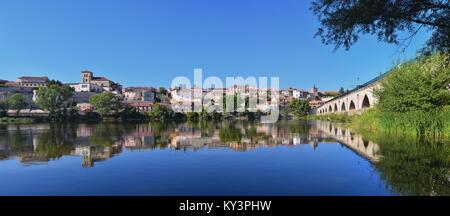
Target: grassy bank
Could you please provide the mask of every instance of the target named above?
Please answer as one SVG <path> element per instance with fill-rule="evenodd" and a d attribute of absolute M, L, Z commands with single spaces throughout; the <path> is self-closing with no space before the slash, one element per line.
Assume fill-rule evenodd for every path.
<path fill-rule="evenodd" d="M 442 109 L 435 111 L 426 112 L 420 111 L 413 111 L 402 113 L 395 113 L 383 112 L 376 108 L 369 109 L 360 115 L 334 114 L 309 116 L 308 119 L 313 120 L 318 120 L 343 123 L 357 131 L 364 133 L 375 132 L 385 132 L 402 135 L 412 135 L 416 136 L 418 135 L 437 138 L 450 138 L 450 106 L 447 106 Z"/>
<path fill-rule="evenodd" d="M 450 106 L 446 106 L 445 108 L 439 110 L 435 110 L 427 112 L 417 110 L 403 113 L 396 113 L 382 112 L 376 108 L 369 110 L 360 115 L 356 115 L 352 117 L 349 126 L 357 130 L 364 132 L 376 131 L 400 134 L 417 135 L 429 137 L 450 137 Z"/>
<path fill-rule="evenodd" d="M 332 114 L 320 115 L 310 115 L 306 118 L 309 120 L 315 120 L 326 121 L 344 123 L 349 123 L 352 121 L 353 117 L 347 114 L 337 113 L 339 114 L 333 113 Z"/>
<path fill-rule="evenodd" d="M 349 126 L 357 130 L 370 132 L 379 131 L 401 134 L 417 135 L 427 137 L 441 138 L 442 137 L 450 137 L 450 54 L 441 53 L 437 53 L 430 56 L 421 56 L 407 62 L 398 65 L 392 68 L 380 84 L 380 88 L 374 89 L 374 94 L 378 99 L 378 103 L 375 107 L 365 111 L 360 115 L 349 116 L 345 114 L 333 114 L 314 117 L 314 119 L 331 121 L 344 122 L 349 124 Z"/>
<path fill-rule="evenodd" d="M 0 124 L 26 124 L 33 123 L 36 121 L 32 118 L 28 118 L 12 117 L 1 117 L 0 120 Z"/>

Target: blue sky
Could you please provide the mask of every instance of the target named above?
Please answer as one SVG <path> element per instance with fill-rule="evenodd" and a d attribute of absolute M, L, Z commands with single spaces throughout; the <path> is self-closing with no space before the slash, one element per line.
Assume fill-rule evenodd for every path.
<path fill-rule="evenodd" d="M 315 83 L 321 90 L 332 90 L 340 87 L 351 88 L 372 78 L 391 67 L 394 63 L 403 57 L 396 46 L 378 42 L 373 36 L 363 36 L 360 41 L 348 51 L 341 49 L 333 53 L 333 46 L 324 46 L 319 39 L 313 37 L 319 25 L 317 19 L 309 10 L 310 2 L 294 0 L 220 0 L 63 0 L 0 0 L 0 79 L 15 80 L 18 76 L 29 75 L 43 75 L 66 82 L 79 82 L 81 69 L 90 69 L 97 75 L 105 76 L 126 86 L 162 86 L 169 87 L 173 78 L 177 76 L 193 77 L 193 68 L 202 68 L 205 76 L 279 76 L 281 88 L 292 87 L 308 89 Z M 404 56 L 411 57 L 423 45 L 429 33 L 422 32 L 412 42 Z"/>

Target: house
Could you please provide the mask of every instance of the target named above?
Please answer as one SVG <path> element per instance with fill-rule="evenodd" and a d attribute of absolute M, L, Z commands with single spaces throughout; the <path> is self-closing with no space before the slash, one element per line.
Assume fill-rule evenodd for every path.
<path fill-rule="evenodd" d="M 0 99 L 5 99 L 16 93 L 19 93 L 23 95 L 26 99 L 26 101 L 28 105 L 28 107 L 33 109 L 38 107 L 34 104 L 35 91 L 36 93 L 35 89 L 29 87 L 11 86 L 0 86 Z"/>
<path fill-rule="evenodd" d="M 89 102 L 89 98 L 93 96 L 99 94 L 95 92 L 74 92 L 72 96 L 71 100 L 77 103 L 87 103 Z"/>
<path fill-rule="evenodd" d="M 155 95 L 155 90 L 154 88 L 146 87 L 129 87 L 124 90 L 124 99 L 127 101 L 140 101 L 155 102 L 156 94 Z"/>
<path fill-rule="evenodd" d="M 137 112 L 147 112 L 152 110 L 152 109 L 156 104 L 154 102 L 142 101 L 123 101 L 123 103 L 126 107 L 130 107 L 134 108 Z"/>
<path fill-rule="evenodd" d="M 85 70 L 81 72 L 82 85 L 83 84 L 93 84 L 97 85 L 101 87 L 106 91 L 111 92 L 117 94 L 121 94 L 122 92 L 122 87 L 121 85 L 110 80 L 104 77 L 95 77 L 93 73 L 94 72 L 92 72 L 88 70 Z"/>
<path fill-rule="evenodd" d="M 23 87 L 45 87 L 47 86 L 49 81 L 48 77 L 44 76 L 45 77 L 39 77 L 25 76 L 21 76 L 23 77 L 19 77 L 16 81 L 17 85 Z"/>
<path fill-rule="evenodd" d="M 295 89 L 297 90 L 293 90 L 292 95 L 293 98 L 298 99 L 305 99 L 309 96 L 309 92 L 301 90 Z"/>
<path fill-rule="evenodd" d="M 0 86 L 6 86 L 6 84 L 10 81 L 0 79 Z"/>
<path fill-rule="evenodd" d="M 310 102 L 309 100 L 309 104 L 310 108 L 314 110 L 315 109 L 323 105 L 325 102 L 321 100 L 311 100 Z"/>
<path fill-rule="evenodd" d="M 99 93 L 103 92 L 104 88 L 96 84 L 92 83 L 69 83 L 65 85 L 69 85 L 72 89 L 73 88 L 75 92 L 94 92 Z"/>
<path fill-rule="evenodd" d="M 84 112 L 90 112 L 94 110 L 94 106 L 92 104 L 88 103 L 77 103 L 76 107 L 77 107 L 79 111 Z"/>
<path fill-rule="evenodd" d="M 176 88 L 171 90 L 171 94 L 172 98 L 170 103 L 172 108 L 175 112 L 191 112 L 197 110 L 201 110 L 202 104 L 202 99 L 203 89 L 195 87 L 191 88 L 187 88 L 183 87 L 184 88 Z"/>

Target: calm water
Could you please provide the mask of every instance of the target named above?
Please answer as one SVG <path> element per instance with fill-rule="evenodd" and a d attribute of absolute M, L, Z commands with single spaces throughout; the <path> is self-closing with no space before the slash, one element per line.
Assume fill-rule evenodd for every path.
<path fill-rule="evenodd" d="M 61 124 L 6 125 L 0 126 L 0 195 L 450 195 L 449 148 L 444 142 L 426 143 L 420 141 L 380 136 L 364 137 L 338 125 L 325 122 L 306 122 L 290 121 L 273 124 L 261 124 L 241 122 L 233 122 L 194 124 Z"/>

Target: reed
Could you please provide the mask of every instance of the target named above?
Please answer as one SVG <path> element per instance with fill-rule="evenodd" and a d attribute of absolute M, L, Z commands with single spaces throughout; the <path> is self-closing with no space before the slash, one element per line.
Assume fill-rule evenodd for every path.
<path fill-rule="evenodd" d="M 423 136 L 433 138 L 441 138 L 450 137 L 450 106 L 447 106 L 441 109 L 430 110 L 426 112 L 418 110 L 410 111 L 402 113 L 386 112 L 381 112 L 379 109 L 375 108 L 369 110 L 360 115 L 353 116 L 350 125 L 351 127 L 361 131 L 379 131 L 388 132 L 396 134 L 407 134 L 419 136 Z"/>

